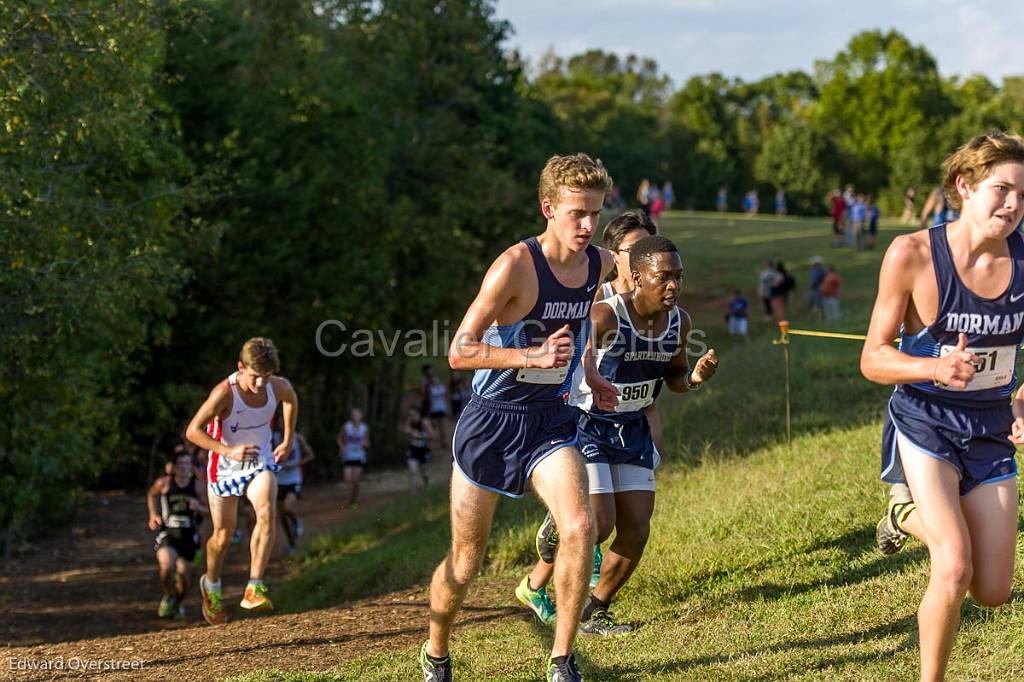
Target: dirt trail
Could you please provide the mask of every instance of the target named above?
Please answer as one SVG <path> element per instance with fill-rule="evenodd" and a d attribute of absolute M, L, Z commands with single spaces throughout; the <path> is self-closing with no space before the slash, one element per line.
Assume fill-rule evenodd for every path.
<path fill-rule="evenodd" d="M 90 495 L 82 504 L 76 525 L 57 537 L 19 548 L 13 560 L 0 563 L 0 641 L 5 643 L 0 662 L 0 679 L 33 680 L 89 678 L 107 680 L 210 680 L 260 669 L 325 671 L 361 655 L 412 645 L 426 637 L 426 584 L 370 599 L 302 613 L 247 616 L 237 606 L 247 576 L 248 544 L 233 545 L 222 579 L 232 621 L 222 628 L 207 627 L 200 614 L 197 587 L 190 590 L 185 623 L 156 618 L 160 591 L 153 550 L 153 533 L 147 529 L 143 495 L 112 492 Z M 341 510 L 342 491 L 334 484 L 304 488 L 300 509 L 305 528 L 304 541 L 405 493 L 405 474 L 368 475 L 358 510 Z M 506 602 L 512 586 L 490 584 L 475 589 L 459 622 L 482 622 L 501 617 L 525 617 L 522 610 L 511 607 L 490 607 L 486 604 Z M 268 575 L 279 580 L 294 566 L 286 555 L 281 531 Z M 445 467 L 437 463 L 432 480 L 447 480 Z M 117 661 L 135 662 L 136 669 L 112 670 Z"/>

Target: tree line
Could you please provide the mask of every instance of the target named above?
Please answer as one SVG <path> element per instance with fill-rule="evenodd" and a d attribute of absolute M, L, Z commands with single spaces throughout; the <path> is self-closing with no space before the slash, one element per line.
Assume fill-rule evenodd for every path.
<path fill-rule="evenodd" d="M 792 71 L 749 83 L 715 74 L 692 78 L 677 89 L 652 60 L 592 50 L 568 59 L 547 56 L 532 68 L 505 46 L 512 27 L 496 18 L 491 0 L 124 0 L 0 0 L 0 207 L 0 405 L 0 527 L 3 541 L 69 518 L 79 491 L 91 485 L 135 486 L 151 476 L 210 387 L 231 371 L 241 342 L 255 334 L 273 337 L 300 398 L 300 427 L 316 448 L 330 452 L 343 409 L 366 407 L 381 460 L 401 457 L 395 426 L 408 376 L 425 360 L 386 353 L 394 331 L 424 330 L 437 343 L 434 321 L 458 316 L 497 249 L 542 228 L 535 206 L 536 176 L 548 155 L 583 150 L 603 159 L 628 199 L 642 178 L 674 181 L 677 208 L 711 209 L 717 188 L 787 190 L 791 211 L 823 213 L 822 197 L 835 184 L 848 181 L 893 200 L 907 187 L 935 184 L 939 160 L 958 142 L 982 128 L 1011 128 L 1024 108 L 1024 79 L 1008 79 L 1000 88 L 981 77 L 943 79 L 927 51 L 894 32 L 863 32 L 812 74 Z M 386 331 L 369 353 L 325 355 L 317 343 L 318 328 L 322 347 L 337 348 L 359 329 Z"/>

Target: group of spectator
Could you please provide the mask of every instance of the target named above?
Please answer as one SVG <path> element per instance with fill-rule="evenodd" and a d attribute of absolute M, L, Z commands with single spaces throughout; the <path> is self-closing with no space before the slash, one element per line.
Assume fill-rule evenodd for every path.
<path fill-rule="evenodd" d="M 858 251 L 875 248 L 880 212 L 873 195 L 857 192 L 852 184 L 848 184 L 842 193 L 838 188 L 833 189 L 829 198 L 832 219 L 833 247 L 850 246 Z"/>

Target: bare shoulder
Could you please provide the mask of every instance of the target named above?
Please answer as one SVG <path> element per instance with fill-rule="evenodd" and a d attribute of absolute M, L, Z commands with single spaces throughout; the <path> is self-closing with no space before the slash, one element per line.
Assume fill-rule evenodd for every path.
<path fill-rule="evenodd" d="M 276 392 L 279 390 L 294 391 L 292 385 L 288 379 L 281 376 L 275 375 L 271 377 L 271 382 Z"/>
<path fill-rule="evenodd" d="M 594 303 L 591 309 L 591 321 L 593 325 L 593 331 L 594 335 L 600 338 L 609 331 L 617 327 L 617 316 L 609 300 L 605 299 Z"/>
<path fill-rule="evenodd" d="M 489 274 L 500 275 L 512 279 L 534 270 L 533 260 L 528 247 L 521 241 L 508 248 L 497 257 L 491 266 Z"/>
<path fill-rule="evenodd" d="M 602 272 L 602 281 L 607 273 L 609 273 L 614 266 L 614 259 L 611 251 L 602 247 L 595 246 L 601 258 Z"/>
<path fill-rule="evenodd" d="M 930 266 L 931 260 L 931 248 L 928 230 L 920 230 L 909 234 L 901 235 L 895 238 L 888 248 L 883 260 L 882 269 L 899 272 L 905 274 L 915 274 L 923 267 Z"/>

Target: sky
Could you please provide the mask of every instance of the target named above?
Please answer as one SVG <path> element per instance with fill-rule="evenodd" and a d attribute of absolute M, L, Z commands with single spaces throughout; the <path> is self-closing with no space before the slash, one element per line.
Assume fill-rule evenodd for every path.
<path fill-rule="evenodd" d="M 1006 75 L 1024 75 L 1024 2 L 1017 0 L 855 0 L 849 2 L 777 0 L 495 0 L 496 17 L 511 22 L 514 31 L 507 41 L 534 65 L 549 48 L 563 58 L 592 48 L 653 58 L 678 88 L 691 76 L 717 71 L 729 78 L 737 77 L 749 82 L 774 73 L 799 69 L 813 75 L 815 59 L 832 59 L 856 32 L 873 29 L 896 29 L 916 45 L 923 45 L 935 58 L 942 76 L 983 74 L 998 85 Z"/>

